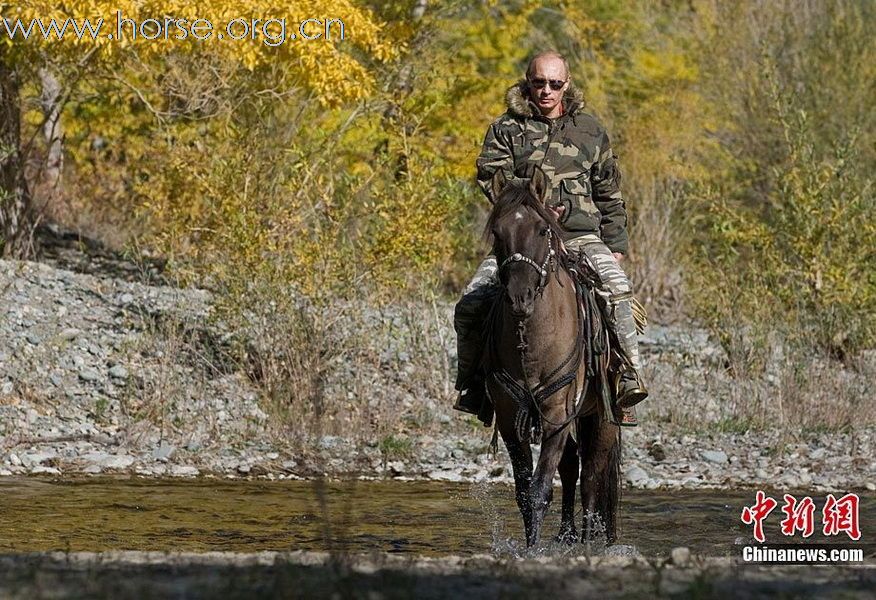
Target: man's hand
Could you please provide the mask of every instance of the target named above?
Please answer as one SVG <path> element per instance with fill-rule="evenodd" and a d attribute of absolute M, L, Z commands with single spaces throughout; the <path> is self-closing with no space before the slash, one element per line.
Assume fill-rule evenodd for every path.
<path fill-rule="evenodd" d="M 546 206 L 554 215 L 558 221 L 565 211 L 565 206 L 561 204 L 556 206 Z M 612 254 L 619 264 L 621 264 L 625 257 L 623 253 L 617 252 L 613 252 Z"/>
<path fill-rule="evenodd" d="M 556 206 L 547 206 L 548 209 L 553 213 L 555 217 L 558 221 L 565 212 L 565 206 L 561 204 Z"/>

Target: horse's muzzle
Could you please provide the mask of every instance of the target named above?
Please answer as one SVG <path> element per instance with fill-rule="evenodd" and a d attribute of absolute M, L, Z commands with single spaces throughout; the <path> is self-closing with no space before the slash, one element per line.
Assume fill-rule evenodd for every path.
<path fill-rule="evenodd" d="M 508 294 L 508 300 L 511 306 L 511 313 L 514 318 L 521 320 L 528 318 L 532 315 L 534 308 L 534 293 L 532 289 L 528 289 L 521 294 Z"/>

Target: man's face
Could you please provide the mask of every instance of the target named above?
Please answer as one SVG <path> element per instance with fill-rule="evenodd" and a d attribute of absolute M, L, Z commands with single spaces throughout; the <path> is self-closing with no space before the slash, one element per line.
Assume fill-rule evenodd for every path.
<path fill-rule="evenodd" d="M 562 60 L 554 57 L 544 57 L 535 63 L 532 73 L 528 76 L 531 99 L 538 107 L 542 114 L 546 115 L 555 111 L 561 102 L 564 92 L 569 87 L 568 75 Z M 549 82 L 563 81 L 566 83 L 558 90 L 552 89 Z M 540 84 L 544 85 L 537 89 Z"/>

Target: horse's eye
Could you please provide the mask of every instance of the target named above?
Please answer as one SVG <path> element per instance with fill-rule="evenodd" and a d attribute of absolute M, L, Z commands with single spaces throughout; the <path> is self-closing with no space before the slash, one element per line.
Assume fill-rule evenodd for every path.
<path fill-rule="evenodd" d="M 547 226 L 546 226 L 540 231 L 540 235 L 543 236 L 547 236 L 549 231 L 549 227 Z"/>

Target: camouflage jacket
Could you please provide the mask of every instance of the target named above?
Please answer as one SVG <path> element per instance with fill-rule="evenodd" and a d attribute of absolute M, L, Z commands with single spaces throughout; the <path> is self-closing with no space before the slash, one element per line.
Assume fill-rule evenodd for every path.
<path fill-rule="evenodd" d="M 508 178 L 531 176 L 535 166 L 540 166 L 551 181 L 551 194 L 548 204 L 566 206 L 560 221 L 568 239 L 587 233 L 597 233 L 612 252 L 626 253 L 628 248 L 627 217 L 624 203 L 620 190 L 620 172 L 605 129 L 595 117 L 581 111 L 583 100 L 581 92 L 571 84 L 564 94 L 564 115 L 552 120 L 542 116 L 527 95 L 525 80 L 509 88 L 506 95 L 507 111 L 490 125 L 477 161 L 477 182 L 492 203 L 491 180 L 497 169 L 504 169 Z"/>

